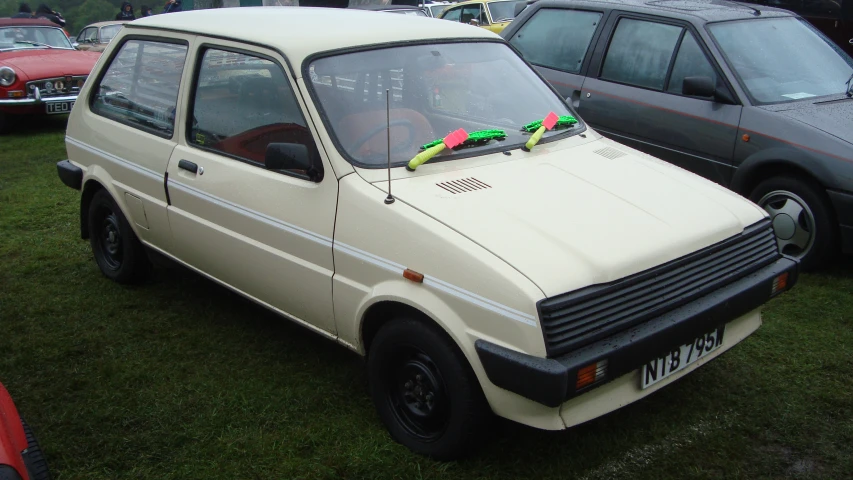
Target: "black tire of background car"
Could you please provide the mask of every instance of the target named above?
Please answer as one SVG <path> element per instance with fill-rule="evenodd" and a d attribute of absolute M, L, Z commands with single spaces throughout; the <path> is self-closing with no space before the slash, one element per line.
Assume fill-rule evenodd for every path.
<path fill-rule="evenodd" d="M 440 460 L 451 460 L 464 457 L 480 445 L 492 415 L 476 376 L 463 354 L 445 332 L 430 324 L 409 318 L 397 318 L 384 325 L 375 336 L 369 351 L 367 364 L 369 385 L 372 398 L 381 419 L 394 439 L 414 452 Z M 416 432 L 419 426 L 412 423 L 412 409 L 400 404 L 407 386 L 415 382 L 414 373 L 425 369 L 431 370 L 422 375 L 425 388 L 417 393 L 430 392 L 434 395 L 433 412 L 438 415 L 440 425 L 432 426 Z"/>
<path fill-rule="evenodd" d="M 28 443 L 27 452 L 25 455 L 25 460 L 31 479 L 29 480 L 51 480 L 51 477 L 46 460 L 40 446 L 28 424 L 21 417 L 21 421 L 26 437 Z"/>
<path fill-rule="evenodd" d="M 814 240 L 811 246 L 804 255 L 795 255 L 801 260 L 800 268 L 804 271 L 812 271 L 818 269 L 837 254 L 837 242 L 838 236 L 834 221 L 835 217 L 829 200 L 821 187 L 815 182 L 807 178 L 796 179 L 789 176 L 776 176 L 763 181 L 754 188 L 749 197 L 754 202 L 759 203 L 764 196 L 772 192 L 788 192 L 800 197 L 811 211 L 814 218 Z"/>
<path fill-rule="evenodd" d="M 108 278 L 118 283 L 125 284 L 135 283 L 144 280 L 148 275 L 151 269 L 151 265 L 142 245 L 139 241 L 122 212 L 108 192 L 102 189 L 95 193 L 91 201 L 87 218 L 90 235 L 90 243 L 95 259 L 103 274 Z"/>

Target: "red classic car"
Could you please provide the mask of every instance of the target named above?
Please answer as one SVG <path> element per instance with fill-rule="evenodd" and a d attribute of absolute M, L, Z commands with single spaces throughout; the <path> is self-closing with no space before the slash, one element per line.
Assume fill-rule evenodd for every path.
<path fill-rule="evenodd" d="M 11 123 L 11 116 L 27 114 L 58 114 L 69 113 L 84 82 L 100 54 L 75 50 L 63 30 L 50 21 L 42 19 L 0 19 L 0 133 Z"/>
<path fill-rule="evenodd" d="M 20 480 L 50 480 L 50 475 L 46 463 L 40 448 L 32 432 L 20 417 L 10 395 L 4 386 L 0 383 L 0 479 Z"/>

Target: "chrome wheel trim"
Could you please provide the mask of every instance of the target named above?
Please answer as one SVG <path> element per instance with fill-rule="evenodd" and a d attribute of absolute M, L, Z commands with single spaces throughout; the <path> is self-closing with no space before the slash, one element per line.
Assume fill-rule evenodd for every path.
<path fill-rule="evenodd" d="M 813 249 L 815 232 L 815 219 L 814 214 L 806 202 L 799 196 L 790 191 L 782 190 L 775 190 L 766 194 L 759 200 L 758 205 L 765 209 L 770 215 L 780 252 L 798 258 L 804 257 Z"/>

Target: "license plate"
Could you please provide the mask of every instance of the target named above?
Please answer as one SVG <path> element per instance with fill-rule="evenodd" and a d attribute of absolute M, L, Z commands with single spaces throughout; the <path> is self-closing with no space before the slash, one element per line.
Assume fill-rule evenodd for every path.
<path fill-rule="evenodd" d="M 641 388 L 646 388 L 674 374 L 683 369 L 722 346 L 725 326 L 721 326 L 702 335 L 697 336 L 692 342 L 681 345 L 664 355 L 648 362 L 641 370 Z"/>
<path fill-rule="evenodd" d="M 74 105 L 75 101 L 67 101 L 63 102 L 46 103 L 46 114 L 65 114 L 70 113 Z"/>

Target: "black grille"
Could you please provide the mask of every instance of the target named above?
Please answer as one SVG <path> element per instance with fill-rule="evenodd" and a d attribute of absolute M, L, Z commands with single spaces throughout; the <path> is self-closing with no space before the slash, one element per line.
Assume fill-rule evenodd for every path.
<path fill-rule="evenodd" d="M 667 312 L 747 275 L 775 261 L 780 255 L 770 221 L 766 219 L 747 228 L 742 233 L 704 249 L 651 269 L 611 283 L 596 285 L 540 301 L 538 308 L 548 354 L 554 356 L 563 354 L 624 330 Z"/>

